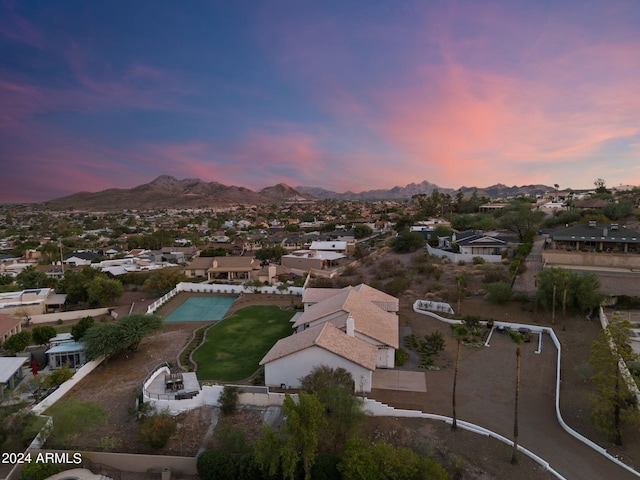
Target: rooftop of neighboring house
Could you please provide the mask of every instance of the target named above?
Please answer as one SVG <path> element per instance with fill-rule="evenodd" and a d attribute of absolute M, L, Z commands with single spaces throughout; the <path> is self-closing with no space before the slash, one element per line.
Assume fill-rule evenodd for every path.
<path fill-rule="evenodd" d="M 560 241 L 585 240 L 593 240 L 622 242 L 633 243 L 640 243 L 640 232 L 626 228 L 624 225 L 613 224 L 599 224 L 593 221 L 585 224 L 580 224 L 548 233 L 553 240 Z"/>

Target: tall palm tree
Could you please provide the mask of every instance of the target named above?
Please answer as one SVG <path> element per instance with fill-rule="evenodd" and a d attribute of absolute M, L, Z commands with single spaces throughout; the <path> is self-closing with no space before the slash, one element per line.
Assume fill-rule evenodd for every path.
<path fill-rule="evenodd" d="M 552 324 L 555 325 L 555 313 L 556 299 L 557 281 L 557 277 L 555 272 L 553 275 L 553 290 L 552 311 Z"/>
<path fill-rule="evenodd" d="M 464 325 L 460 324 L 455 325 L 450 325 L 452 332 L 453 336 L 457 339 L 457 350 L 454 371 L 453 391 L 452 400 L 453 413 L 452 416 L 453 419 L 452 424 L 452 430 L 455 430 L 457 427 L 456 404 L 456 396 L 457 378 L 460 355 L 462 338 L 467 334 L 467 330 Z"/>
<path fill-rule="evenodd" d="M 513 449 L 511 463 L 515 465 L 518 461 L 517 453 L 518 441 L 518 411 L 519 395 L 520 375 L 521 353 L 521 346 L 525 340 L 525 335 L 517 331 L 509 330 L 509 338 L 517 345 L 516 354 L 516 377 L 515 396 L 514 419 L 514 425 L 513 436 L 514 434 Z"/>
<path fill-rule="evenodd" d="M 455 312 L 459 315 L 461 311 L 461 284 L 465 276 L 461 273 L 459 273 L 454 275 L 454 278 L 457 283 L 457 312 Z"/>
<path fill-rule="evenodd" d="M 566 325 L 565 321 L 566 317 L 566 305 L 567 293 L 569 285 L 570 274 L 566 271 L 562 271 L 563 291 L 562 305 L 563 313 L 563 317 L 562 328 L 564 332 L 566 329 Z"/>

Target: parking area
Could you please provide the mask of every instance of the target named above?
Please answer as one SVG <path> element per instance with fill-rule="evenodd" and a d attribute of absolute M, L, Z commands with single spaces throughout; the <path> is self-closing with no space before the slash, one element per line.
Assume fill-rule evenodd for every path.
<path fill-rule="evenodd" d="M 375 389 L 403 391 L 404 392 L 415 392 L 426 393 L 427 391 L 425 372 L 415 372 L 398 370 L 378 369 L 373 373 L 372 386 Z"/>

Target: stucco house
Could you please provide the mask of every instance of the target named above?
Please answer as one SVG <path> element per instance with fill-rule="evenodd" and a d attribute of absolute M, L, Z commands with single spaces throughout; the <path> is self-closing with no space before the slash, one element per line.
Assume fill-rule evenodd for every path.
<path fill-rule="evenodd" d="M 376 368 L 394 368 L 395 351 L 399 346 L 398 299 L 363 284 L 356 287 L 347 287 L 343 289 L 307 289 L 303 297 L 305 311 L 299 315 L 293 325 L 296 333 L 277 342 L 260 363 L 265 366 L 265 381 L 267 385 L 276 386 L 284 385 L 295 387 L 300 385 L 299 379 L 305 376 L 316 366 L 325 364 L 333 368 L 343 367 L 353 375 L 356 390 L 366 392 L 371 390 L 371 377 Z"/>
<path fill-rule="evenodd" d="M 0 345 L 5 341 L 12 335 L 18 333 L 22 330 L 22 319 L 11 315 L 4 314 L 0 314 Z"/>
<path fill-rule="evenodd" d="M 189 264 L 184 267 L 184 273 L 187 278 L 208 278 L 208 270 L 213 266 L 214 257 L 195 257 Z"/>
<path fill-rule="evenodd" d="M 4 314 L 13 315 L 19 314 L 20 316 L 41 314 L 53 311 L 60 310 L 66 301 L 66 294 L 56 294 L 54 289 L 48 288 L 40 288 L 38 289 L 31 289 L 15 292 L 0 293 L 0 313 Z"/>
<path fill-rule="evenodd" d="M 455 231 L 451 236 L 439 238 L 439 248 L 446 249 L 453 249 L 456 245 L 460 254 L 473 255 L 503 255 L 507 252 L 510 243 L 512 244 L 519 243 L 516 238 L 503 235 L 496 232 L 486 232 L 488 233 L 470 230 L 457 233 Z"/>
<path fill-rule="evenodd" d="M 260 262 L 253 257 L 247 256 L 225 256 L 221 257 L 213 257 L 213 262 L 211 266 L 207 271 L 209 280 L 220 278 L 224 278 L 228 280 L 234 280 L 238 279 L 245 280 L 249 280 L 253 279 L 261 268 Z"/>
<path fill-rule="evenodd" d="M 328 321 L 278 341 L 259 363 L 265 367 L 265 384 L 270 386 L 289 387 L 299 387 L 301 378 L 310 373 L 315 366 L 328 365 L 334 368 L 343 368 L 349 372 L 354 379 L 356 391 L 362 391 L 367 392 L 371 390 L 372 374 L 376 367 L 375 362 L 377 350 L 375 346 L 369 343 L 339 329 Z"/>

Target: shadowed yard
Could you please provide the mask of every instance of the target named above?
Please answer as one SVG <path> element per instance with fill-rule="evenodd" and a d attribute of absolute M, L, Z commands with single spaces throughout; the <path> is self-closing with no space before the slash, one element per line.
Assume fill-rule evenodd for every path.
<path fill-rule="evenodd" d="M 290 320 L 295 312 L 282 310 L 275 306 L 250 306 L 237 311 L 208 330 L 205 341 L 193 354 L 192 358 L 197 365 L 196 373 L 199 380 L 238 381 L 251 376 L 258 368 L 259 362 L 277 340 L 292 334 L 292 330 Z"/>

